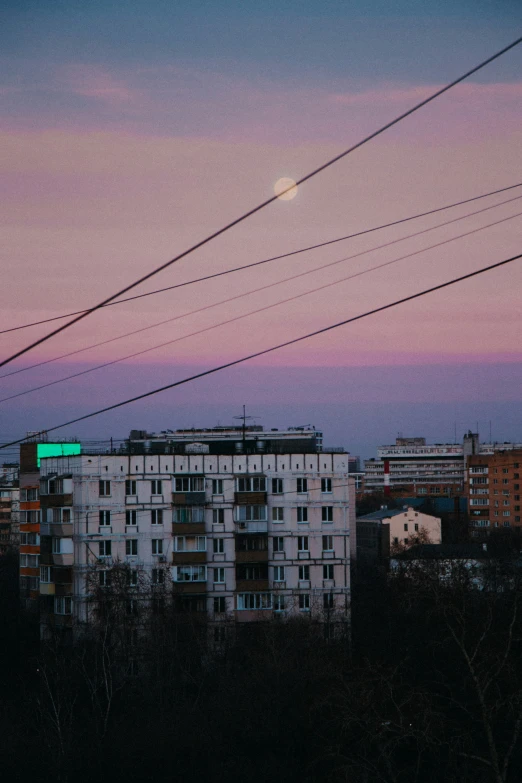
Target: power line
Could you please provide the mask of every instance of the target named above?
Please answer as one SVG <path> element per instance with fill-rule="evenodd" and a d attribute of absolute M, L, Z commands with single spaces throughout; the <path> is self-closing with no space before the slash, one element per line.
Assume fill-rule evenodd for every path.
<path fill-rule="evenodd" d="M 212 368 L 172 383 L 114 404 L 41 431 L 47 433 L 119 408 L 131 403 L 153 396 L 161 392 L 166 391 L 256 358 L 276 351 L 338 328 L 413 300 L 500 267 L 522 258 L 522 253 L 487 266 L 416 293 L 363 313 L 273 346 Z M 5 444 L 1 449 L 24 442 L 26 437 Z"/>
<path fill-rule="evenodd" d="M 354 233 L 271 257 L 259 261 L 236 267 L 170 286 L 107 303 L 103 308 L 117 305 L 184 287 L 258 266 L 306 252 L 324 247 L 398 225 L 417 219 L 428 216 L 511 190 L 522 186 L 522 182 L 509 186 L 420 213 L 388 223 L 373 227 Z M 2 330 L 0 330 L 0 335 L 47 323 L 88 312 L 87 310 L 80 310 Z"/>
<path fill-rule="evenodd" d="M 182 336 L 131 354 L 73 374 L 9 396 L 0 400 L 0 404 L 18 397 L 53 386 L 115 364 L 173 344 L 245 318 L 287 303 L 369 273 L 389 266 L 401 261 L 442 246 L 462 238 L 521 216 L 522 212 L 515 214 L 448 239 L 380 264 L 352 274 L 348 276 L 265 306 L 249 312 Z"/>
<path fill-rule="evenodd" d="M 341 153 L 335 156 L 296 181 L 296 183 L 277 195 L 272 196 L 176 256 L 122 289 L 118 292 L 106 298 L 96 305 L 80 314 L 68 322 L 11 355 L 7 358 L 0 362 L 0 368 L 78 322 L 97 310 L 121 296 L 193 252 L 202 247 L 255 214 L 276 200 L 282 195 L 294 187 L 302 184 L 328 168 L 400 122 L 501 56 L 522 42 L 522 36 L 514 41 L 470 70 L 428 97 Z"/>
<path fill-rule="evenodd" d="M 435 230 L 474 216 L 506 204 L 519 200 L 522 196 L 517 196 L 510 199 L 480 209 L 421 230 L 370 248 L 342 258 L 287 277 L 273 283 L 267 284 L 233 296 L 191 311 L 177 315 L 123 334 L 116 337 L 110 338 L 58 356 L 0 375 L 0 379 L 12 376 L 18 374 L 76 355 L 94 348 L 103 346 L 120 340 L 181 319 L 207 311 L 215 307 L 235 301 L 249 295 L 270 289 L 280 285 L 331 267 L 381 249 L 387 248 L 406 240 L 420 236 Z M 508 217 L 458 236 L 446 241 L 451 241 L 476 232 L 505 221 L 512 218 Z M 168 341 L 157 346 L 156 347 L 162 347 L 185 337 L 170 341 Z M 381 267 L 381 265 L 371 268 L 366 271 L 372 271 Z M 428 250 L 434 247 L 439 247 L 439 243 L 424 249 Z M 122 359 L 131 358 L 139 354 L 132 354 Z M 187 338 L 201 332 L 197 332 L 192 334 L 186 335 Z M 356 277 L 367 272 L 363 271 L 354 276 Z M 401 260 L 410 256 L 404 256 L 396 260 Z M 107 366 L 115 362 L 109 362 L 103 366 Z M 292 300 L 282 300 L 282 303 Z M 200 331 L 207 331 L 206 328 Z M 91 370 L 87 370 L 83 372 L 88 372 Z M 4 399 L 13 399 L 11 397 Z M 154 348 L 146 350 L 153 350 Z"/>

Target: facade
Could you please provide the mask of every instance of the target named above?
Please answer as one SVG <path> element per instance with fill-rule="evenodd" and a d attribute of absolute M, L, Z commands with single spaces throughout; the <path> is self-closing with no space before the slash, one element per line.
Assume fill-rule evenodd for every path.
<path fill-rule="evenodd" d="M 488 533 L 490 529 L 501 528 L 521 527 L 521 498 L 522 448 L 502 450 L 488 455 L 475 455 L 469 459 L 466 480 L 466 495 L 468 506 L 469 522 L 472 536 L 477 537 Z"/>
<path fill-rule="evenodd" d="M 325 617 L 345 624 L 350 618 L 350 558 L 355 556 L 355 483 L 349 474 L 349 454 L 340 450 L 324 452 L 313 429 L 293 435 L 267 433 L 276 447 L 272 452 L 258 446 L 260 427 L 248 445 L 244 429 L 231 430 L 221 447 L 215 431 L 192 431 L 191 440 L 160 436 L 132 437 L 121 452 L 42 458 L 40 468 L 40 617 L 44 635 L 52 628 L 80 629 L 91 622 L 95 596 L 109 587 L 115 569 L 126 569 L 130 612 L 141 595 L 161 594 L 183 612 L 202 618 L 218 628 L 227 622 L 244 623 L 276 617 Z"/>
<path fill-rule="evenodd" d="M 456 497 L 462 495 L 464 490 L 466 461 L 475 454 L 491 454 L 501 450 L 522 448 L 522 444 L 514 444 L 480 443 L 478 434 L 469 432 L 464 437 L 462 443 L 428 445 L 425 438 L 420 437 L 408 438 L 398 437 L 394 445 L 379 446 L 377 459 L 366 460 L 364 464 L 365 472 L 364 487 L 365 493 L 378 491 L 399 496 L 410 495 L 414 497 L 434 497 L 445 496 Z"/>
<path fill-rule="evenodd" d="M 4 469 L 0 476 L 0 554 L 5 553 L 9 549 L 19 547 L 19 497 L 18 466 L 10 464 L 9 466 L 4 465 Z"/>
<path fill-rule="evenodd" d="M 441 544 L 441 519 L 437 517 L 421 512 L 410 506 L 406 506 L 401 509 L 392 509 L 384 508 L 358 518 L 357 525 L 362 532 L 369 527 L 368 523 L 377 522 L 382 526 L 387 526 L 390 532 L 385 535 L 391 548 L 402 548 L 410 546 L 420 539 L 424 539 L 424 543 Z"/>
<path fill-rule="evenodd" d="M 20 512 L 19 516 L 20 526 L 20 594 L 22 605 L 27 609 L 38 610 L 40 595 L 40 527 L 41 512 L 40 505 L 40 467 L 41 459 L 52 454 L 57 455 L 81 452 L 81 447 L 79 443 L 50 443 L 40 439 L 36 436 L 31 440 L 20 445 Z"/>

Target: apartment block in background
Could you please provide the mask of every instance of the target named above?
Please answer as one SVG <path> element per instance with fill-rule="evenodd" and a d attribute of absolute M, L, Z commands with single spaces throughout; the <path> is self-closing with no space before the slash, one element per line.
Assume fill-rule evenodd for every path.
<path fill-rule="evenodd" d="M 19 548 L 19 464 L 9 463 L 5 463 L 0 473 L 0 555 L 12 548 Z"/>
<path fill-rule="evenodd" d="M 458 497 L 464 494 L 465 473 L 467 460 L 476 455 L 483 454 L 492 454 L 502 450 L 510 450 L 522 448 L 522 444 L 508 443 L 480 443 L 478 434 L 469 432 L 464 436 L 462 443 L 442 443 L 429 445 L 423 437 L 406 438 L 398 437 L 394 445 L 379 446 L 377 459 L 364 460 L 364 492 L 380 491 L 393 496 L 432 497 L 448 496 Z"/>
<path fill-rule="evenodd" d="M 355 556 L 355 483 L 350 474 L 349 454 L 341 449 L 324 450 L 320 434 L 312 428 L 265 432 L 260 426 L 162 433 L 155 437 L 135 430 L 120 452 L 42 458 L 40 468 L 41 539 L 40 562 L 41 621 L 44 635 L 53 628 L 80 629 L 92 621 L 96 594 L 110 586 L 115 570 L 126 568 L 130 616 L 138 610 L 140 596 L 156 590 L 169 598 L 180 613 L 202 618 L 218 631 L 228 623 L 243 623 L 278 617 L 310 617 L 348 623 L 350 616 L 350 558 Z"/>
<path fill-rule="evenodd" d="M 521 500 L 522 448 L 501 450 L 489 455 L 476 455 L 469 458 L 466 479 L 466 492 L 471 536 L 480 537 L 487 534 L 491 529 L 518 527 L 522 526 Z"/>
<path fill-rule="evenodd" d="M 20 446 L 20 595 L 23 608 L 37 610 L 40 598 L 40 523 L 41 519 L 40 496 L 40 467 L 41 459 L 50 455 L 77 454 L 82 450 L 80 444 L 75 442 L 51 443 L 41 439 L 39 434 L 35 435 Z"/>

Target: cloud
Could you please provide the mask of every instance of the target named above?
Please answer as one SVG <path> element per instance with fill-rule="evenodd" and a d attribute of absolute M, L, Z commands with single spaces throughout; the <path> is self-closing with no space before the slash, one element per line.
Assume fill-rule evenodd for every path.
<path fill-rule="evenodd" d="M 330 102 L 337 105 L 364 107 L 376 105 L 400 105 L 405 104 L 412 105 L 426 98 L 444 86 L 435 84 L 429 85 L 402 87 L 385 84 L 378 88 L 359 92 L 335 93 L 329 96 Z M 468 100 L 482 100 L 486 99 L 490 102 L 513 101 L 519 109 L 522 96 L 522 82 L 516 83 L 503 83 L 485 84 L 467 83 L 458 85 L 447 95 L 455 101 Z"/>
<path fill-rule="evenodd" d="M 79 64 L 66 66 L 58 75 L 58 89 L 64 89 L 73 94 L 109 104 L 135 103 L 140 94 L 139 90 L 130 87 L 120 78 L 116 78 L 106 70 L 96 65 Z"/>

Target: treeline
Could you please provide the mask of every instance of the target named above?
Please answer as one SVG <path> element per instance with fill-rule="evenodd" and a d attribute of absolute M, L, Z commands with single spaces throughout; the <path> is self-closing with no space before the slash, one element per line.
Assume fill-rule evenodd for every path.
<path fill-rule="evenodd" d="M 323 623 L 273 622 L 239 628 L 230 623 L 221 641 L 215 642 L 199 621 L 166 611 L 149 616 L 147 636 L 129 634 L 129 619 L 119 628 L 114 616 L 103 612 L 93 633 L 72 647 L 63 644 L 58 635 L 39 647 L 30 633 L 30 619 L 16 611 L 12 596 L 14 568 L 8 563 L 0 566 L 2 644 L 0 736 L 3 779 L 90 783 L 129 781 L 251 783 L 383 783 L 513 783 L 520 781 L 522 766 L 522 636 L 521 607 L 522 591 L 516 561 L 491 563 L 497 588 L 485 590 L 472 569 L 437 563 L 421 568 L 408 564 L 388 579 L 384 575 L 354 588 L 352 642 L 338 629 L 325 634 Z"/>

